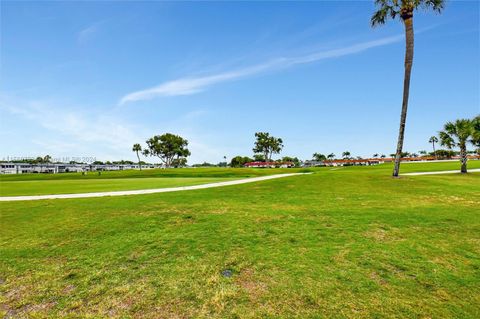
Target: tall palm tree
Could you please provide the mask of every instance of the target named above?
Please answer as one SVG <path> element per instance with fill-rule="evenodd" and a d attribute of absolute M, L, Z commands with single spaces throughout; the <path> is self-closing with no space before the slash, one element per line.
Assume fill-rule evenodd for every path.
<path fill-rule="evenodd" d="M 426 9 L 430 9 L 436 12 L 441 12 L 444 6 L 445 0 L 374 0 L 378 9 L 371 18 L 371 26 L 384 25 L 389 18 L 394 19 L 399 16 L 405 27 L 405 33 L 406 43 L 404 71 L 403 98 L 400 121 L 400 125 L 397 146 L 393 176 L 397 177 L 399 173 L 401 156 L 403 147 L 404 133 L 407 114 L 410 82 L 411 72 L 413 62 L 414 44 L 413 17 L 414 11 L 421 7 Z"/>
<path fill-rule="evenodd" d="M 327 157 L 329 160 L 333 160 L 335 158 L 335 154 L 334 153 L 330 153 Z"/>
<path fill-rule="evenodd" d="M 345 159 L 348 159 L 351 155 L 352 154 L 348 151 L 346 151 L 342 153 L 342 157 Z"/>
<path fill-rule="evenodd" d="M 437 156 L 435 148 L 435 143 L 438 143 L 438 138 L 435 136 L 431 136 L 429 140 L 429 143 L 432 143 L 433 151 L 435 158 L 436 159 L 438 159 Z"/>
<path fill-rule="evenodd" d="M 475 137 L 474 127 L 474 120 L 464 119 L 459 119 L 454 122 L 447 122 L 444 126 L 444 130 L 439 132 L 440 141 L 441 145 L 445 146 L 451 149 L 455 147 L 460 147 L 461 165 L 461 173 L 467 173 L 467 142 L 472 141 L 468 139 Z"/>
<path fill-rule="evenodd" d="M 140 171 L 142 169 L 141 166 L 140 162 L 139 153 L 140 152 L 142 151 L 141 145 L 137 143 L 133 145 L 132 150 L 132 151 L 136 153 L 138 161 Z"/>

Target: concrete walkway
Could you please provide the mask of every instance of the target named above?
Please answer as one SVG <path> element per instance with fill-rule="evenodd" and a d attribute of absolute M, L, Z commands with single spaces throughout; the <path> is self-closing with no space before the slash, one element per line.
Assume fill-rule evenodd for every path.
<path fill-rule="evenodd" d="M 190 186 L 165 188 L 121 191 L 103 192 L 82 193 L 72 194 L 35 195 L 29 196 L 10 196 L 0 197 L 0 201 L 26 201 L 52 199 L 63 199 L 86 198 L 99 197 L 116 196 L 135 195 L 161 193 L 192 190 L 220 187 L 250 183 L 267 180 L 293 176 L 309 174 L 312 173 L 290 173 L 286 174 L 280 174 L 258 177 L 222 182 L 218 182 L 206 184 Z"/>
<path fill-rule="evenodd" d="M 460 175 L 460 170 L 450 170 L 446 171 L 442 171 L 424 172 L 418 172 L 401 174 L 399 175 L 406 176 L 410 176 L 427 175 L 446 174 L 452 174 L 459 173 Z M 473 172 L 480 172 L 480 169 L 467 169 L 468 173 Z"/>

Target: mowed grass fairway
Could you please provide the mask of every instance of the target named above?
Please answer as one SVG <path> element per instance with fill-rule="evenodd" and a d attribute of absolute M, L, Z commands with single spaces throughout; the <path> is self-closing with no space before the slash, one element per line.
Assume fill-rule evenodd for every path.
<path fill-rule="evenodd" d="M 418 176 L 391 179 L 391 164 L 372 167 L 357 167 L 312 169 L 313 174 L 227 187 L 183 192 L 106 198 L 47 200 L 27 202 L 0 202 L 0 314 L 6 316 L 56 317 L 237 318 L 480 318 L 480 173 Z M 283 170 L 256 170 L 214 169 L 202 171 L 201 178 L 216 177 L 235 178 L 239 175 L 276 174 Z M 402 164 L 402 172 L 460 169 L 458 163 Z M 190 169 L 171 170 L 192 179 Z M 480 168 L 480 161 L 469 161 L 469 168 Z M 165 172 L 142 172 L 156 178 Z M 234 274 L 225 278 L 221 272 L 228 269 Z M 37 178 L 66 178 L 41 175 Z"/>
<path fill-rule="evenodd" d="M 79 173 L 51 174 L 0 175 L 0 196 L 42 195 L 49 194 L 60 194 L 114 191 L 133 190 L 187 186 L 226 181 L 281 173 L 302 172 L 309 171 L 304 169 L 279 169 L 269 170 L 247 169 L 225 169 L 199 168 L 197 169 L 169 169 L 165 170 L 157 169 L 138 171 L 131 170 L 129 171 L 103 172 L 99 176 L 97 172 L 89 172 L 86 176 Z"/>
<path fill-rule="evenodd" d="M 39 195 L 48 194 L 57 194 L 80 193 L 110 191 L 133 190 L 143 189 L 162 188 L 194 185 L 233 180 L 232 178 L 204 178 L 200 177 L 194 178 L 172 178 L 166 177 L 164 178 L 152 178 L 98 179 L 91 179 L 81 180 L 77 179 L 67 180 L 44 180 L 22 181 L 1 182 L 0 191 L 1 196 Z"/>

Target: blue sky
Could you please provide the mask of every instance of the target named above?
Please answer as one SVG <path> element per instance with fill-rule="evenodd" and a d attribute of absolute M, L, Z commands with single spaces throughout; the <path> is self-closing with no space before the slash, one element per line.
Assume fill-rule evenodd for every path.
<path fill-rule="evenodd" d="M 391 21 L 385 26 L 372 29 L 368 22 L 374 7 L 371 1 L 302 2 L 15 2 L 1 1 L 0 158 L 11 156 L 95 157 L 100 160 L 135 159 L 130 146 L 156 134 L 170 132 L 182 135 L 190 141 L 191 156 L 189 164 L 205 161 L 220 162 L 224 156 L 251 155 L 255 131 L 267 131 L 284 139 L 285 148 L 281 154 L 309 159 L 314 152 L 340 154 L 348 149 L 354 156 L 370 156 L 374 153 L 392 154 L 395 149 L 402 92 L 404 51 L 403 26 L 399 21 Z M 480 114 L 479 2 L 449 1 L 443 14 L 418 12 L 415 17 L 416 40 L 410 103 L 404 149 L 413 152 L 429 148 L 428 138 L 439 130 L 445 121 Z"/>

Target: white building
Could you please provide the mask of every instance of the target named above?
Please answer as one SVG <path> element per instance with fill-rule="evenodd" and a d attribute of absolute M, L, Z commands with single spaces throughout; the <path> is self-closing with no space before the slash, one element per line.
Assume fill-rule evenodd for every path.
<path fill-rule="evenodd" d="M 138 164 L 103 164 L 99 165 L 89 164 L 76 164 L 54 163 L 36 164 L 20 163 L 4 162 L 0 164 L 0 174 L 15 174 L 38 173 L 54 173 L 82 172 L 105 171 L 114 171 L 140 169 Z M 142 169 L 149 169 L 162 167 L 158 165 L 142 165 Z"/>

